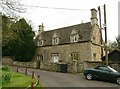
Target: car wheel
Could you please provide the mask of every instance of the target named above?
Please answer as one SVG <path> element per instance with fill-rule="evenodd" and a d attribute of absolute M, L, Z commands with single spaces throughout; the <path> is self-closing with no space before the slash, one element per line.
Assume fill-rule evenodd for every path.
<path fill-rule="evenodd" d="M 117 77 L 116 81 L 119 85 L 120 83 L 120 77 Z"/>
<path fill-rule="evenodd" d="M 93 78 L 92 74 L 88 73 L 86 76 L 87 81 L 88 80 L 92 80 Z"/>

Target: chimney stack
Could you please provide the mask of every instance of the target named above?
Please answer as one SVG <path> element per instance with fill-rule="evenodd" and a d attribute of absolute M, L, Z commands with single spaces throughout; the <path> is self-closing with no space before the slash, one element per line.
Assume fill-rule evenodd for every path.
<path fill-rule="evenodd" d="M 97 11 L 94 7 L 92 10 L 91 8 L 91 24 L 93 25 L 97 25 L 98 23 L 97 15 Z"/>
<path fill-rule="evenodd" d="M 43 31 L 44 33 L 44 26 L 42 22 L 42 25 L 37 26 L 39 27 L 38 34 L 39 36 Z"/>

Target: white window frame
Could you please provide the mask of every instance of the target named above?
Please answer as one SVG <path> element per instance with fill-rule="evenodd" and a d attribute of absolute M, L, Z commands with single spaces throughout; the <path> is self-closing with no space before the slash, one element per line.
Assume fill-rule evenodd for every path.
<path fill-rule="evenodd" d="M 70 36 L 70 42 L 74 42 L 74 37 L 72 36 Z"/>
<path fill-rule="evenodd" d="M 52 43 L 53 45 L 58 44 L 59 44 L 59 39 L 60 38 L 56 37 L 52 39 Z"/>
<path fill-rule="evenodd" d="M 74 35 L 74 42 L 77 42 L 78 40 L 77 35 Z"/>
<path fill-rule="evenodd" d="M 39 40 L 38 42 L 38 46 L 43 46 L 44 40 Z"/>
<path fill-rule="evenodd" d="M 56 54 L 52 54 L 52 62 L 54 63 L 58 63 L 59 61 L 59 54 L 57 52 Z"/>
<path fill-rule="evenodd" d="M 71 44 L 73 42 L 78 42 L 79 36 L 78 38 L 78 34 L 75 34 L 70 36 L 70 40 Z"/>
<path fill-rule="evenodd" d="M 37 58 L 37 60 L 40 60 L 40 55 L 38 53 Z"/>
<path fill-rule="evenodd" d="M 40 54 L 37 55 L 37 60 L 42 61 L 44 61 L 44 55 Z"/>

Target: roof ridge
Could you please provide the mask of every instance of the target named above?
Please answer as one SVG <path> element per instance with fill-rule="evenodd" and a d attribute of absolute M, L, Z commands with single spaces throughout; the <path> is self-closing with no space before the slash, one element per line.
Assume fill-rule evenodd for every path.
<path fill-rule="evenodd" d="M 87 22 L 85 23 L 77 24 L 69 26 L 62 27 L 51 30 L 45 31 L 43 32 L 48 32 L 52 31 L 59 30 L 72 27 L 80 25 L 88 24 L 92 22 Z"/>

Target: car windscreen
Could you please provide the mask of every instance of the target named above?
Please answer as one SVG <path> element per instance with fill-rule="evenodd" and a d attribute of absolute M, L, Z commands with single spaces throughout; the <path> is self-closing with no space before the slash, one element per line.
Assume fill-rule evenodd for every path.
<path fill-rule="evenodd" d="M 116 70 L 108 66 L 109 69 L 114 72 L 118 72 Z"/>

